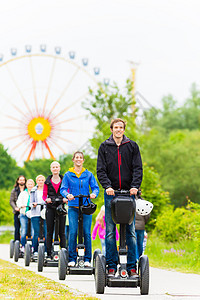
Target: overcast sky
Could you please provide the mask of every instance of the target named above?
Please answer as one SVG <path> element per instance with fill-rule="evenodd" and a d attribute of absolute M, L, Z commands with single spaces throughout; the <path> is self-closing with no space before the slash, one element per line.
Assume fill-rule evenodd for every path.
<path fill-rule="evenodd" d="M 162 97 L 169 94 L 173 95 L 180 105 L 189 96 L 192 83 L 196 83 L 199 88 L 200 76 L 200 43 L 199 39 L 200 27 L 200 2 L 196 0 L 170 0 L 164 1 L 158 0 L 28 0 L 0 0 L 0 54 L 4 54 L 4 62 L 11 58 L 10 47 L 17 47 L 19 56 L 25 53 L 24 46 L 28 44 L 32 45 L 32 53 L 38 53 L 40 44 L 47 44 L 47 53 L 53 53 L 55 46 L 62 46 L 62 56 L 67 56 L 70 50 L 76 51 L 76 58 L 88 57 L 90 67 L 98 65 L 101 69 L 101 76 L 117 82 L 120 86 L 124 85 L 126 80 L 131 74 L 131 67 L 129 60 L 138 63 L 136 78 L 136 89 L 154 106 L 160 106 Z M 8 74 L 5 67 L 0 69 L 0 93 L 5 95 L 9 89 L 8 95 L 16 104 L 20 96 L 15 87 L 12 92 L 10 82 L 6 87 L 6 82 Z M 24 67 L 19 60 L 15 67 L 19 69 L 12 70 L 18 82 L 23 82 L 27 86 L 25 79 L 29 80 L 24 71 Z M 8 107 L 7 100 L 0 97 L 1 109 L 0 113 Z M 3 135 L 9 136 L 6 130 L 2 129 L 0 139 L 3 140 Z M 0 129 L 3 128 L 1 122 L 6 125 L 10 123 L 0 118 Z M 25 88 L 21 86 L 22 92 L 26 95 Z M 84 86 L 84 78 L 80 81 Z M 56 86 L 53 87 L 55 94 Z M 76 112 L 70 115 L 75 116 Z M 78 125 L 83 124 L 79 121 Z"/>
<path fill-rule="evenodd" d="M 72 49 L 76 51 L 79 56 L 88 57 L 92 63 L 99 65 L 104 75 L 122 84 L 130 74 L 129 60 L 140 63 L 137 73 L 137 88 L 152 104 L 157 106 L 163 96 L 172 93 L 181 104 L 188 96 L 191 85 L 195 81 L 199 86 L 200 54 L 200 44 L 199 40 L 200 24 L 200 2 L 193 0 L 188 1 L 182 0 L 164 1 L 158 0 L 57 0 L 0 0 L 0 52 L 6 55 L 11 47 L 23 48 L 25 44 L 31 44 L 35 49 L 42 43 L 46 43 L 49 48 L 59 45 L 68 51 Z"/>

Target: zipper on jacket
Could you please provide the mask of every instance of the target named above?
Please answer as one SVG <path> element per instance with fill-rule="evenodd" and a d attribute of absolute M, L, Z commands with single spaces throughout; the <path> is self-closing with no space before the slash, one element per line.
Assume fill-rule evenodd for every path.
<path fill-rule="evenodd" d="M 118 153 L 118 161 L 119 175 L 119 185 L 121 191 L 121 172 L 120 168 L 121 164 L 121 155 L 119 151 L 119 146 L 117 147 Z"/>

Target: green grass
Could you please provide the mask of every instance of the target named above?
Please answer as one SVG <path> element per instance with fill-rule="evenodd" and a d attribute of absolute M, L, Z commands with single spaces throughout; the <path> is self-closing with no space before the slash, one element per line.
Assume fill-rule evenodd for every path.
<path fill-rule="evenodd" d="M 69 299 L 78 300 L 97 300 L 97 298 L 95 297 L 88 296 L 79 292 L 71 292 L 68 287 L 55 282 L 53 280 L 47 279 L 42 276 L 38 275 L 31 271 L 26 270 L 14 264 L 7 262 L 3 260 L 0 260 L 0 299 L 10 298 L 13 299 L 64 299 L 71 300 Z"/>
<path fill-rule="evenodd" d="M 13 239 L 14 238 L 12 233 L 9 231 L 4 232 L 1 236 L 0 234 L 0 244 L 9 244 L 11 239 Z"/>
<path fill-rule="evenodd" d="M 200 274 L 200 261 L 197 254 L 195 250 L 195 245 L 194 241 L 190 241 L 186 240 L 176 243 L 167 243 L 161 240 L 157 236 L 150 235 L 147 242 L 147 247 L 145 253 L 149 256 L 150 266 L 160 268 L 179 271 L 186 273 L 195 273 Z"/>

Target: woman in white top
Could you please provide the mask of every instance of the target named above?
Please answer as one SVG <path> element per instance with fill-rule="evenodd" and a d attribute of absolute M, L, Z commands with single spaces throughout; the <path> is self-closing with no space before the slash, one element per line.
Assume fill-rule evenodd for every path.
<path fill-rule="evenodd" d="M 32 188 L 33 188 L 35 184 L 33 180 L 32 179 L 28 179 L 26 185 L 27 188 L 19 194 L 16 204 L 19 209 L 20 209 L 20 216 L 21 234 L 21 238 L 22 252 L 24 252 L 24 247 L 26 242 L 26 238 L 28 226 L 28 216 L 27 218 L 26 213 L 29 209 L 30 201 L 30 192 Z"/>
<path fill-rule="evenodd" d="M 33 231 L 33 247 L 34 255 L 37 256 L 38 250 L 38 239 L 40 231 L 40 229 L 41 209 L 45 207 L 43 206 L 47 204 L 45 202 L 42 198 L 43 194 L 43 190 L 45 179 L 46 178 L 42 175 L 38 175 L 36 178 L 36 185 L 31 191 L 30 197 L 31 215 L 31 223 Z M 46 222 L 44 219 L 43 222 L 44 231 L 43 233 L 46 241 Z"/>

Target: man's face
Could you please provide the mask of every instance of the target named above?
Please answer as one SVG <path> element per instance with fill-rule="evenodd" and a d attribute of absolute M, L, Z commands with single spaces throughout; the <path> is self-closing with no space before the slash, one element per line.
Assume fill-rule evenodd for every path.
<path fill-rule="evenodd" d="M 19 176 L 18 183 L 20 186 L 26 185 L 25 184 L 25 179 L 22 175 L 20 178 Z"/>
<path fill-rule="evenodd" d="M 121 138 L 123 136 L 124 132 L 125 131 L 123 122 L 118 122 L 113 124 L 113 128 L 111 129 L 111 133 L 112 132 L 114 137 L 117 138 Z"/>

